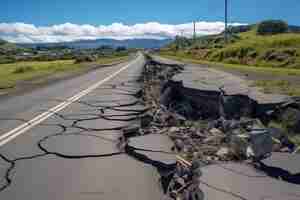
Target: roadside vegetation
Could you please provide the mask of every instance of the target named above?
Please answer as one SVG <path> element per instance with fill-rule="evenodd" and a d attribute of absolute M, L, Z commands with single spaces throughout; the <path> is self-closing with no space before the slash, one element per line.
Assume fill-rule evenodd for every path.
<path fill-rule="evenodd" d="M 77 62 L 76 59 L 65 60 L 45 61 L 22 61 L 6 64 L 0 64 L 0 89 L 7 89 L 15 87 L 19 83 L 23 81 L 29 81 L 35 79 L 39 79 L 39 82 L 43 82 L 43 78 L 52 75 L 60 75 L 74 73 L 78 73 L 82 71 L 88 70 L 92 66 L 102 65 L 120 62 L 128 59 L 128 54 L 115 54 L 117 55 L 112 55 L 98 58 L 94 60 L 90 61 L 81 62 Z"/>
<path fill-rule="evenodd" d="M 291 95 L 300 95 L 300 83 L 293 81 L 295 77 L 300 75 L 300 36 L 299 27 L 289 26 L 284 22 L 279 20 L 268 20 L 255 25 L 232 27 L 229 29 L 230 35 L 228 43 L 225 43 L 223 34 L 199 37 L 194 40 L 181 37 L 177 37 L 174 42 L 165 48 L 160 50 L 160 55 L 178 60 L 197 63 L 204 64 L 233 72 L 234 70 L 246 74 L 262 74 L 266 76 L 261 76 L 256 80 L 254 85 L 262 87 L 267 92 L 278 92 Z M 274 81 L 274 74 L 279 81 Z"/>
<path fill-rule="evenodd" d="M 285 133 L 285 135 L 289 137 L 289 139 L 299 147 L 300 147 L 300 133 L 292 131 L 287 127 L 289 126 L 288 122 L 283 121 L 279 122 L 272 121 L 272 123 L 271 121 L 268 127 L 271 128 L 277 128 L 281 130 Z"/>

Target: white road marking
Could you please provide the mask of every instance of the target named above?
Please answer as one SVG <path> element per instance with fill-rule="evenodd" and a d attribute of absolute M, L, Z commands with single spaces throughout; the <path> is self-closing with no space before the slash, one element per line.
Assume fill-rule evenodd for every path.
<path fill-rule="evenodd" d="M 133 63 L 137 62 L 139 57 L 138 56 L 135 60 L 120 69 L 104 79 L 94 84 L 88 88 L 69 98 L 65 101 L 39 115 L 35 117 L 31 120 L 19 126 L 4 134 L 0 136 L 0 147 L 4 145 L 14 139 L 18 136 L 24 133 L 35 126 L 39 124 L 51 116 L 67 107 L 84 96 L 88 94 L 103 84 L 116 76 L 121 72 L 130 67 Z"/>

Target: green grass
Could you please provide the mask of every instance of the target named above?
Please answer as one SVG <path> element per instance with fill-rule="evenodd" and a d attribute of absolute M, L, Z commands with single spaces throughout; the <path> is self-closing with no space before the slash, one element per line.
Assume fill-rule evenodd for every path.
<path fill-rule="evenodd" d="M 94 65 L 96 64 L 101 65 L 113 63 L 123 61 L 129 57 L 127 56 L 113 56 L 111 57 L 99 58 L 96 62 L 90 63 L 85 63 L 75 64 L 75 60 L 68 60 L 48 61 L 20 62 L 8 64 L 0 64 L 0 88 L 2 89 L 14 87 L 19 81 L 33 80 L 32 79 L 45 77 L 53 74 L 57 74 L 79 72 L 88 69 L 89 65 Z"/>
<path fill-rule="evenodd" d="M 265 36 L 257 35 L 254 29 L 251 31 L 239 34 L 240 38 L 242 39 L 235 44 L 236 45 L 243 45 L 256 48 L 263 48 L 261 49 L 270 48 L 294 47 L 299 48 L 300 46 L 300 34 L 292 33 L 290 33 L 278 34 Z"/>
<path fill-rule="evenodd" d="M 290 136 L 291 141 L 293 141 L 299 148 L 300 146 L 300 135 L 295 135 L 297 136 Z"/>
<path fill-rule="evenodd" d="M 256 34 L 256 29 L 255 27 L 250 31 L 233 35 L 230 39 L 230 43 L 226 44 L 224 43 L 223 35 L 218 35 L 199 37 L 195 41 L 191 40 L 186 41 L 187 46 L 180 46 L 180 48 L 175 48 L 181 41 L 175 41 L 168 46 L 164 51 L 168 53 L 177 51 L 177 57 L 179 53 L 181 57 L 214 62 L 219 62 L 229 64 L 240 64 L 246 66 L 254 66 L 268 68 L 285 68 L 300 69 L 300 34 L 294 33 L 288 33 L 262 36 Z"/>
<path fill-rule="evenodd" d="M 299 148 L 300 146 L 300 135 L 299 133 L 295 133 L 289 132 L 285 123 L 283 122 L 278 122 L 272 121 L 271 123 L 270 121 L 269 127 L 272 127 L 277 128 L 281 130 L 283 130 L 283 131 L 286 135 L 287 136 L 288 136 L 291 141 L 295 143 Z"/>

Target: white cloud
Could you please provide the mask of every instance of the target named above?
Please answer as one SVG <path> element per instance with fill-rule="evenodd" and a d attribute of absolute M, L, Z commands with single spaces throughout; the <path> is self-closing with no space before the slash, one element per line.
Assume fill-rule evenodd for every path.
<path fill-rule="evenodd" d="M 42 26 L 38 27 L 32 24 L 18 23 L 0 23 L 0 37 L 11 42 L 22 43 L 52 42 L 72 41 L 82 39 L 112 38 L 116 39 L 147 38 L 155 38 L 160 39 L 167 38 L 171 38 L 182 34 L 187 37 L 191 37 L 193 34 L 193 24 L 190 23 L 174 25 L 168 24 L 161 24 L 157 22 L 147 22 L 149 23 L 130 25 L 126 25 L 122 23 L 115 23 L 108 25 L 93 26 L 88 24 L 80 25 L 68 23 L 50 26 Z M 224 30 L 224 22 L 207 22 L 203 21 L 196 23 L 196 30 L 198 35 L 208 35 L 220 33 Z M 234 23 L 230 25 L 242 25 L 239 23 Z"/>

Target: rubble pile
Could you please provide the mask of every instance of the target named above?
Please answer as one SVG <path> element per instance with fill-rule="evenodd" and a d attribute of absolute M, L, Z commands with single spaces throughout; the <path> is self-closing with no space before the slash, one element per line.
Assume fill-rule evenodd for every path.
<path fill-rule="evenodd" d="M 289 121 L 288 128 L 299 131 L 300 121 L 300 102 L 298 98 L 293 99 L 289 102 L 278 104 L 259 104 L 254 100 L 244 95 L 228 95 L 221 89 L 218 91 L 206 91 L 184 87 L 183 81 L 173 81 L 172 77 L 183 70 L 183 66 L 179 65 L 162 64 L 148 57 L 148 61 L 144 68 L 140 81 L 142 85 L 141 97 L 146 105 L 149 109 L 141 118 L 140 129 L 135 131 L 141 134 L 166 134 L 171 138 L 174 143 L 172 149 L 178 156 L 178 163 L 176 169 L 171 172 L 171 180 L 169 175 L 168 177 L 169 183 L 166 192 L 168 198 L 185 200 L 192 199 L 201 199 L 201 192 L 199 189 L 199 184 L 201 173 L 201 167 L 209 164 L 230 161 L 246 161 L 256 163 L 267 157 L 273 152 L 285 152 L 294 153 L 298 150 L 295 144 L 291 142 L 282 129 L 276 128 L 269 128 L 268 123 L 273 120 L 278 121 Z"/>

